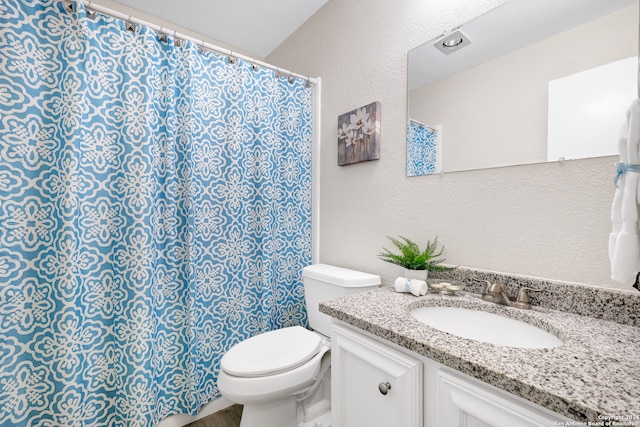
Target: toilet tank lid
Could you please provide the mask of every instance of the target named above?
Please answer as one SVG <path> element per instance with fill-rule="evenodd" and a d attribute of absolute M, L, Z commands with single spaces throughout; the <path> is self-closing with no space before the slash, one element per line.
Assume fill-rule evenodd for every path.
<path fill-rule="evenodd" d="M 303 268 L 303 277 L 319 280 L 343 287 L 363 287 L 380 285 L 381 281 L 380 276 L 358 271 L 330 265 L 324 264 L 314 264 Z"/>

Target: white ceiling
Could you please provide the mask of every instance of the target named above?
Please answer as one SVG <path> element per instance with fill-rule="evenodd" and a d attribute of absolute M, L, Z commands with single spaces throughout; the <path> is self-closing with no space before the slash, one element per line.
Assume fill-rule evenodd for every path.
<path fill-rule="evenodd" d="M 200 34 L 204 35 L 256 57 L 265 58 L 329 0 L 161 0 L 115 0 L 118 2 Z"/>

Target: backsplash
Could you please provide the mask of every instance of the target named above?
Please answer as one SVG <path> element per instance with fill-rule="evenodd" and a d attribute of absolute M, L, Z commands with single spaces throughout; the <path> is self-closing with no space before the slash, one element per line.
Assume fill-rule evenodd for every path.
<path fill-rule="evenodd" d="M 430 277 L 461 281 L 466 284 L 466 291 L 481 294 L 487 284 L 478 281 L 486 280 L 503 284 L 508 295 L 513 298 L 520 287 L 524 286 L 544 290 L 541 292 L 529 292 L 532 305 L 542 306 L 552 309 L 619 323 L 632 326 L 640 327 L 640 293 L 633 290 L 629 292 L 606 288 L 601 288 L 584 285 L 488 271 L 460 267 L 452 271 L 434 273 Z"/>

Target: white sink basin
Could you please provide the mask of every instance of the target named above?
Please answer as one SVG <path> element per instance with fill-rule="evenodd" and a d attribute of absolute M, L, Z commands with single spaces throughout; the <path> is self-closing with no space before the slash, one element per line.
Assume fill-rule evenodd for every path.
<path fill-rule="evenodd" d="M 446 307 L 424 307 L 413 310 L 409 313 L 418 320 L 434 328 L 460 337 L 498 345 L 522 348 L 548 348 L 561 346 L 563 342 L 557 337 L 544 330 L 521 321 L 482 311 L 463 308 Z"/>

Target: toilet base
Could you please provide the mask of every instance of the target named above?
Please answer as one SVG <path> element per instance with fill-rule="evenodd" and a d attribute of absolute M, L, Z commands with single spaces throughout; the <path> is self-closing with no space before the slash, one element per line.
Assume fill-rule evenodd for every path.
<path fill-rule="evenodd" d="M 271 402 L 270 404 L 244 405 L 240 427 L 331 427 L 331 417 L 330 408 L 326 404 L 323 412 L 316 415 L 312 420 L 307 417 L 304 421 L 299 421 L 299 417 L 295 417 L 296 411 L 296 399 L 288 399 L 285 401 Z"/>
<path fill-rule="evenodd" d="M 245 403 L 243 410 L 240 427 L 331 427 L 331 419 L 330 393 L 331 387 L 330 370 L 327 370 L 317 389 L 303 400 L 299 401 L 300 395 L 296 395 L 274 401 L 255 403 Z"/>
<path fill-rule="evenodd" d="M 302 422 L 298 424 L 298 427 L 331 427 L 331 413 L 329 409 L 325 413 L 311 420 L 307 420 Z"/>
<path fill-rule="evenodd" d="M 297 427 L 297 419 L 296 412 L 297 402 L 295 396 L 287 398 L 263 403 L 245 404 L 243 410 L 240 427 Z"/>
<path fill-rule="evenodd" d="M 330 414 L 326 414 L 326 415 L 319 418 L 318 419 L 311 422 L 305 423 L 300 424 L 299 427 L 331 427 L 331 416 Z"/>

